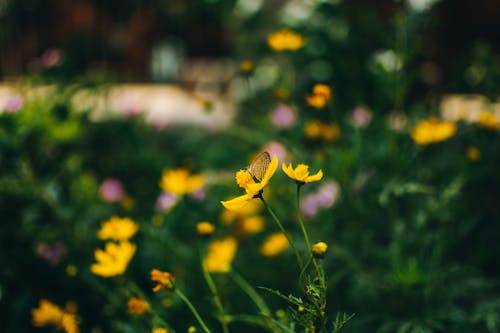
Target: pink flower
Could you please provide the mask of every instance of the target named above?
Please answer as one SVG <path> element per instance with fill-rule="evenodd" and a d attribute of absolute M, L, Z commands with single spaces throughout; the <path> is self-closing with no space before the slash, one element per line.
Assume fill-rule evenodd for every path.
<path fill-rule="evenodd" d="M 359 128 L 363 128 L 367 127 L 370 123 L 372 118 L 372 113 L 365 108 L 360 106 L 357 106 L 352 112 L 351 117 L 351 121 L 354 126 Z"/>
<path fill-rule="evenodd" d="M 312 193 L 307 195 L 301 200 L 300 207 L 302 213 L 306 218 L 310 218 L 315 216 L 318 212 L 320 207 L 318 197 L 316 193 Z"/>
<path fill-rule="evenodd" d="M 268 145 L 263 149 L 266 151 L 270 154 L 271 157 L 275 155 L 279 159 L 277 160 L 283 163 L 287 155 L 287 151 L 284 145 L 276 141 L 272 141 L 268 143 Z"/>
<path fill-rule="evenodd" d="M 272 110 L 271 115 L 271 119 L 272 123 L 276 128 L 283 129 L 289 128 L 293 126 L 296 118 L 295 113 L 292 108 L 285 104 L 279 104 Z"/>
<path fill-rule="evenodd" d="M 52 67 L 60 63 L 61 57 L 61 51 L 58 49 L 52 48 L 45 51 L 40 58 L 41 63 L 43 66 L 47 68 Z"/>
<path fill-rule="evenodd" d="M 332 207 L 337 200 L 340 188 L 338 184 L 334 181 L 330 181 L 321 186 L 317 191 L 304 196 L 300 204 L 301 211 L 305 218 L 311 218 L 315 216 L 321 208 L 328 208 Z"/>
<path fill-rule="evenodd" d="M 23 104 L 23 100 L 20 96 L 16 95 L 13 95 L 8 98 L 4 106 L 4 110 L 9 113 L 15 113 L 19 111 L 22 108 Z"/>
<path fill-rule="evenodd" d="M 61 242 L 57 242 L 52 245 L 42 242 L 37 244 L 36 251 L 37 255 L 48 262 L 50 265 L 54 266 L 59 263 L 66 253 L 66 247 Z"/>
<path fill-rule="evenodd" d="M 194 191 L 189 194 L 190 197 L 197 201 L 203 201 L 206 197 L 206 192 L 204 188 L 203 187 L 199 189 Z"/>
<path fill-rule="evenodd" d="M 338 183 L 337 183 L 333 181 L 326 183 L 322 186 L 320 188 L 316 193 L 318 202 L 319 205 L 324 208 L 328 208 L 332 206 L 336 202 L 339 192 L 340 189 Z"/>
<path fill-rule="evenodd" d="M 101 183 L 100 190 L 100 194 L 102 199 L 107 202 L 117 202 L 121 200 L 124 195 L 124 191 L 122 183 L 120 180 L 110 178 L 105 180 Z"/>
<path fill-rule="evenodd" d="M 162 212 L 167 212 L 171 210 L 176 204 L 178 200 L 178 196 L 176 194 L 169 192 L 162 192 L 158 198 L 156 202 L 156 209 Z"/>
<path fill-rule="evenodd" d="M 394 112 L 390 113 L 387 119 L 387 120 L 389 127 L 395 131 L 401 132 L 405 129 L 407 121 L 406 116 L 402 113 L 397 112 Z"/>
<path fill-rule="evenodd" d="M 134 117 L 140 114 L 141 113 L 140 102 L 140 98 L 136 94 L 130 93 L 128 93 L 120 97 L 119 104 L 119 112 L 128 117 Z"/>

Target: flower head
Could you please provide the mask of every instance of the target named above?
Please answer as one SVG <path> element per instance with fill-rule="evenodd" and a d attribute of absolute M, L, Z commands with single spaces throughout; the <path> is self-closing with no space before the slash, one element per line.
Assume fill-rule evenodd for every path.
<path fill-rule="evenodd" d="M 326 253 L 328 249 L 328 245 L 324 242 L 316 242 L 311 248 L 311 252 L 315 258 L 323 258 Z"/>
<path fill-rule="evenodd" d="M 283 252 L 289 245 L 288 241 L 286 237 L 283 233 L 279 232 L 273 234 L 268 237 L 262 245 L 260 249 L 261 254 L 265 256 L 270 257 L 275 256 Z"/>
<path fill-rule="evenodd" d="M 254 63 L 250 60 L 245 60 L 240 63 L 240 72 L 244 74 L 250 74 L 254 69 Z"/>
<path fill-rule="evenodd" d="M 162 212 L 167 212 L 171 210 L 177 203 L 178 201 L 178 197 L 176 194 L 168 192 L 162 192 L 158 197 L 156 203 L 156 209 Z"/>
<path fill-rule="evenodd" d="M 269 34 L 267 38 L 267 42 L 270 48 L 276 51 L 295 51 L 303 47 L 305 43 L 304 39 L 301 35 L 294 32 L 288 29 L 283 29 L 276 32 Z"/>
<path fill-rule="evenodd" d="M 193 175 L 186 169 L 179 168 L 181 169 L 169 170 L 164 170 L 160 182 L 160 187 L 166 192 L 170 192 L 180 196 L 186 194 L 191 193 L 203 187 L 205 180 L 202 174 L 197 174 Z"/>
<path fill-rule="evenodd" d="M 480 159 L 481 155 L 481 154 L 480 150 L 476 147 L 472 146 L 467 149 L 466 154 L 467 158 L 472 161 L 476 161 Z"/>
<path fill-rule="evenodd" d="M 453 136 L 456 131 L 456 127 L 454 123 L 445 121 L 440 121 L 433 117 L 432 117 L 418 123 L 411 132 L 411 137 L 417 144 L 422 145 L 443 141 Z"/>
<path fill-rule="evenodd" d="M 104 251 L 100 249 L 95 250 L 95 256 L 97 263 L 91 265 L 91 271 L 95 274 L 104 277 L 111 277 L 123 274 L 127 267 L 136 250 L 136 246 L 128 241 L 123 241 L 118 244 L 111 242 L 106 243 Z"/>
<path fill-rule="evenodd" d="M 283 162 L 282 167 L 283 172 L 290 178 L 301 184 L 317 181 L 321 180 L 323 176 L 322 170 L 319 170 L 315 175 L 309 175 L 309 166 L 304 164 L 300 164 L 294 169 L 290 163 L 287 167 Z"/>
<path fill-rule="evenodd" d="M 168 272 L 164 272 L 157 269 L 153 269 L 151 272 L 151 279 L 152 281 L 157 283 L 157 284 L 153 289 L 154 292 L 157 292 L 162 289 L 165 289 L 169 291 L 173 290 L 173 289 L 175 285 L 175 279 L 173 275 Z"/>
<path fill-rule="evenodd" d="M 103 181 L 100 186 L 99 191 L 101 197 L 104 201 L 109 202 L 119 202 L 122 198 L 124 196 L 124 192 L 123 185 L 121 181 L 117 179 L 110 178 Z"/>
<path fill-rule="evenodd" d="M 263 189 L 267 185 L 274 174 L 277 168 L 278 164 L 278 160 L 276 156 L 274 156 L 267 168 L 260 182 L 256 182 L 251 176 L 248 171 L 244 170 L 238 171 L 236 175 L 236 179 L 239 186 L 245 189 L 246 193 L 243 195 L 227 201 L 221 201 L 222 205 L 226 208 L 230 210 L 238 210 L 245 206 L 247 202 L 258 197 L 262 193 Z"/>
<path fill-rule="evenodd" d="M 146 313 L 150 310 L 150 306 L 149 303 L 142 298 L 133 297 L 131 298 L 130 298 L 127 304 L 127 308 L 128 313 L 142 315 Z"/>
<path fill-rule="evenodd" d="M 152 331 L 152 333 L 167 333 L 169 332 L 168 329 L 164 328 L 153 328 Z"/>
<path fill-rule="evenodd" d="M 322 84 L 316 84 L 313 88 L 313 93 L 306 96 L 306 101 L 308 105 L 317 109 L 321 109 L 325 107 L 332 98 L 332 94 L 331 89 L 329 86 Z"/>
<path fill-rule="evenodd" d="M 199 235 L 204 238 L 211 236 L 214 233 L 215 229 L 214 225 L 208 222 L 199 222 L 196 227 L 198 235 Z"/>
<path fill-rule="evenodd" d="M 241 220 L 238 225 L 238 230 L 243 234 L 248 235 L 252 235 L 258 233 L 263 230 L 265 222 L 264 218 L 260 215 L 256 215 L 252 216 L 249 216 L 242 219 Z"/>
<path fill-rule="evenodd" d="M 23 100 L 20 96 L 16 95 L 12 95 L 14 96 L 9 97 L 6 102 L 3 108 L 6 112 L 11 113 L 15 113 L 17 112 L 22 108 L 23 104 Z"/>
<path fill-rule="evenodd" d="M 41 299 L 39 303 L 39 307 L 32 310 L 32 317 L 33 325 L 37 327 L 52 325 L 63 330 L 67 333 L 78 333 L 79 331 L 75 314 L 65 311 L 53 303 L 45 299 Z"/>
<path fill-rule="evenodd" d="M 496 114 L 492 112 L 486 111 L 484 111 L 479 114 L 477 121 L 477 124 L 482 127 L 492 130 L 500 130 L 500 117 Z"/>
<path fill-rule="evenodd" d="M 285 104 L 280 104 L 274 108 L 271 113 L 271 119 L 272 123 L 276 128 L 281 129 L 286 129 L 291 127 L 294 125 L 296 118 L 295 113 L 291 107 Z"/>
<path fill-rule="evenodd" d="M 217 273 L 225 273 L 229 272 L 233 260 L 237 249 L 237 242 L 235 238 L 230 236 L 223 239 L 214 241 L 209 244 L 208 251 L 207 255 L 204 260 L 203 263 L 208 272 Z"/>
<path fill-rule="evenodd" d="M 306 136 L 310 139 L 323 139 L 328 141 L 332 141 L 336 139 L 340 136 L 340 127 L 336 124 L 330 124 L 321 122 L 317 120 L 312 120 L 307 122 L 304 128 L 304 132 Z"/>
<path fill-rule="evenodd" d="M 114 216 L 107 220 L 101 223 L 101 227 L 97 234 L 97 237 L 102 240 L 111 239 L 117 241 L 125 241 L 130 239 L 138 230 L 138 225 L 132 219 L 125 217 L 126 218 L 121 218 Z"/>

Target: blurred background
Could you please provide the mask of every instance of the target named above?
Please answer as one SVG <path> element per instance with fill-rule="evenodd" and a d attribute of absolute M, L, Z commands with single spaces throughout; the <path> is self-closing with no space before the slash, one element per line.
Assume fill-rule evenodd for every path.
<path fill-rule="evenodd" d="M 278 231 L 264 211 L 254 212 L 264 223 L 255 225 L 244 216 L 227 214 L 219 202 L 240 195 L 233 173 L 246 166 L 258 151 L 268 150 L 282 162 L 307 163 L 313 172 L 323 169 L 324 182 L 305 186 L 301 208 L 313 240 L 327 241 L 331 248 L 323 262 L 328 279 L 329 319 L 339 313 L 356 314 L 346 327 L 345 332 L 500 332 L 499 208 L 500 196 L 500 28 L 500 2 L 496 0 L 120 0 L 0 0 L 0 266 L 0 332 L 52 332 L 52 328 L 33 326 L 32 311 L 41 299 L 48 299 L 76 315 L 80 332 L 148 332 L 160 323 L 154 316 L 138 316 L 127 311 L 127 302 L 137 289 L 143 290 L 172 331 L 184 332 L 197 322 L 177 298 L 166 301 L 151 293 L 150 269 L 170 270 L 217 333 L 218 325 L 200 267 L 196 223 L 209 220 L 216 225 L 216 239 L 230 235 L 237 238 L 239 244 L 233 267 L 255 286 L 266 286 L 289 294 L 302 292 L 293 279 L 283 281 L 283 276 L 297 276 L 290 248 L 266 256 L 260 249 L 267 237 Z M 138 249 L 125 274 L 113 280 L 93 275 L 89 269 L 94 260 L 94 250 L 104 245 L 95 235 L 102 222 L 113 216 L 129 216 L 140 225 L 134 240 Z M 291 214 L 294 188 L 279 169 L 265 194 L 292 233 L 301 236 Z M 183 168 L 206 179 L 202 191 L 172 199 L 158 184 L 164 171 Z M 241 302 L 242 292 L 225 274 L 214 276 L 229 313 L 256 313 L 252 302 Z M 284 28 L 294 32 L 306 41 L 300 47 L 283 51 L 272 47 L 269 37 Z M 273 309 L 273 319 L 290 326 L 294 316 L 283 314 L 290 306 L 272 294 L 259 291 Z M 309 101 L 317 84 L 327 85 L 332 97 L 318 107 Z M 266 332 L 263 328 L 236 321 L 229 326 L 233 332 Z M 417 126 L 428 119 L 431 124 L 423 142 L 415 135 Z M 438 120 L 453 128 L 449 135 L 438 138 Z M 308 251 L 303 242 L 298 241 L 301 251 Z"/>

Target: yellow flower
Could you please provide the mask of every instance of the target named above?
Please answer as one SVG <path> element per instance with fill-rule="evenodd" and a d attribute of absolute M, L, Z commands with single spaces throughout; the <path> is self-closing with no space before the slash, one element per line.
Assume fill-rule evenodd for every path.
<path fill-rule="evenodd" d="M 221 201 L 222 205 L 226 208 L 230 210 L 239 210 L 247 204 L 251 200 L 258 197 L 262 193 L 263 189 L 269 182 L 271 178 L 274 174 L 276 170 L 278 165 L 278 161 L 276 156 L 274 156 L 267 169 L 261 181 L 256 183 L 247 170 L 241 170 L 237 172 L 237 183 L 245 189 L 246 193 L 243 195 L 227 201 Z"/>
<path fill-rule="evenodd" d="M 300 164 L 294 169 L 290 163 L 287 167 L 283 162 L 282 167 L 283 172 L 290 178 L 300 183 L 307 183 L 321 180 L 323 176 L 323 173 L 321 169 L 315 175 L 309 175 L 309 166 L 304 164 Z"/>
<path fill-rule="evenodd" d="M 75 314 L 69 313 L 65 311 L 56 305 L 46 299 L 42 299 L 39 303 L 39 307 L 32 310 L 32 316 L 33 326 L 40 327 L 48 325 L 52 325 L 63 330 L 67 333 L 78 333 L 79 331 Z"/>
<path fill-rule="evenodd" d="M 264 226 L 264 219 L 263 217 L 259 215 L 254 215 L 256 216 L 251 216 L 243 218 L 239 224 L 239 231 L 247 235 L 252 235 L 258 233 L 263 230 Z"/>
<path fill-rule="evenodd" d="M 328 245 L 324 242 L 317 242 L 312 246 L 311 251 L 314 257 L 317 258 L 323 258 L 326 253 L 328 249 Z"/>
<path fill-rule="evenodd" d="M 481 154 L 480 150 L 476 147 L 469 147 L 467 150 L 466 155 L 469 160 L 474 161 L 479 160 L 481 156 Z"/>
<path fill-rule="evenodd" d="M 141 298 L 131 297 L 133 298 L 130 298 L 127 304 L 128 309 L 128 313 L 142 315 L 146 313 L 150 310 L 150 306 L 148 302 Z"/>
<path fill-rule="evenodd" d="M 322 126 L 321 122 L 317 121 L 318 120 L 315 120 L 307 122 L 304 128 L 304 132 L 307 137 L 311 139 L 315 139 L 320 137 L 321 135 Z"/>
<path fill-rule="evenodd" d="M 322 124 L 321 131 L 322 136 L 325 140 L 332 141 L 336 139 L 340 136 L 340 128 L 335 124 Z"/>
<path fill-rule="evenodd" d="M 476 123 L 480 126 L 489 129 L 493 130 L 497 130 L 500 129 L 500 118 L 496 114 L 492 112 L 484 111 L 485 112 L 481 112 L 478 118 Z"/>
<path fill-rule="evenodd" d="M 152 333 L 169 333 L 168 329 L 164 328 L 153 328 Z"/>
<path fill-rule="evenodd" d="M 418 123 L 411 132 L 411 137 L 417 144 L 422 145 L 438 142 L 445 140 L 453 136 L 456 131 L 456 127 L 454 123 L 445 121 L 440 121 L 433 117 L 432 117 Z"/>
<path fill-rule="evenodd" d="M 301 35 L 294 32 L 288 29 L 283 29 L 276 32 L 269 34 L 267 38 L 267 42 L 271 49 L 278 51 L 287 51 L 285 50 L 293 51 L 297 50 L 303 47 L 305 43 L 304 39 Z"/>
<path fill-rule="evenodd" d="M 153 289 L 154 292 L 157 292 L 162 289 L 171 290 L 174 288 L 175 284 L 175 280 L 174 276 L 170 273 L 168 272 L 164 272 L 157 269 L 153 269 L 150 274 L 151 274 L 151 279 L 152 281 L 157 283 L 157 284 Z"/>
<path fill-rule="evenodd" d="M 283 233 L 279 232 L 280 233 L 275 233 L 269 236 L 262 245 L 260 249 L 261 254 L 268 257 L 275 256 L 283 252 L 287 248 L 289 244 L 287 238 Z"/>
<path fill-rule="evenodd" d="M 123 274 L 127 267 L 136 250 L 136 246 L 134 244 L 124 241 L 117 244 L 112 242 L 106 243 L 104 251 L 100 249 L 95 250 L 95 256 L 97 263 L 92 265 L 91 268 L 92 273 L 104 277 L 111 277 Z"/>
<path fill-rule="evenodd" d="M 96 236 L 101 240 L 110 239 L 118 241 L 124 241 L 130 239 L 138 230 L 138 226 L 132 219 L 125 217 L 126 218 L 121 218 L 114 216 L 109 219 L 109 220 L 102 222 L 101 227 Z"/>
<path fill-rule="evenodd" d="M 259 213 L 263 208 L 261 204 L 257 201 L 250 201 L 240 209 L 236 211 L 232 210 L 224 209 L 221 213 L 220 219 L 226 224 L 230 224 L 238 219 L 247 217 Z"/>
<path fill-rule="evenodd" d="M 254 65 L 252 61 L 248 60 L 245 60 L 240 63 L 240 72 L 246 74 L 250 73 L 253 71 L 254 67 Z"/>
<path fill-rule="evenodd" d="M 329 86 L 322 84 L 316 84 L 313 88 L 313 94 L 311 95 L 307 95 L 306 97 L 306 101 L 309 106 L 319 109 L 324 108 L 327 104 L 332 98 L 332 94 L 331 89 Z"/>
<path fill-rule="evenodd" d="M 170 192 L 178 195 L 182 195 L 186 194 L 191 193 L 203 187 L 205 181 L 204 176 L 200 174 L 192 175 L 188 170 L 180 168 L 181 169 L 169 170 L 164 170 L 160 182 L 160 188 L 166 192 Z"/>
<path fill-rule="evenodd" d="M 235 238 L 231 236 L 229 236 L 223 239 L 214 241 L 209 244 L 207 256 L 205 258 L 203 263 L 208 272 L 217 273 L 225 273 L 229 272 L 233 260 L 237 249 L 237 242 Z"/>
<path fill-rule="evenodd" d="M 214 225 L 208 222 L 201 222 L 196 225 L 198 235 L 199 235 L 202 237 L 206 237 L 210 236 L 214 233 L 215 229 Z"/>

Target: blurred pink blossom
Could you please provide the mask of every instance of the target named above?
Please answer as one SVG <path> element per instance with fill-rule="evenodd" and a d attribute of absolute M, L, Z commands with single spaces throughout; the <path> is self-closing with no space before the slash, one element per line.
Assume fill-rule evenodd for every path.
<path fill-rule="evenodd" d="M 22 108 L 23 104 L 23 100 L 20 96 L 16 95 L 13 95 L 8 98 L 3 108 L 6 112 L 11 113 L 15 113 L 19 111 Z"/>
<path fill-rule="evenodd" d="M 130 117 L 134 117 L 140 114 L 141 113 L 140 100 L 139 96 L 135 94 L 131 93 L 128 93 L 121 96 L 120 97 L 118 108 L 119 112 L 126 116 Z"/>
<path fill-rule="evenodd" d="M 326 183 L 320 187 L 316 194 L 318 197 L 317 199 L 320 206 L 324 208 L 328 208 L 332 206 L 336 201 L 337 200 L 340 188 L 337 182 L 331 181 Z"/>
<path fill-rule="evenodd" d="M 62 242 L 56 242 L 53 246 L 43 242 L 39 242 L 36 248 L 36 252 L 38 256 L 47 261 L 50 265 L 54 266 L 59 263 L 66 253 L 66 248 Z"/>
<path fill-rule="evenodd" d="M 269 153 L 272 158 L 275 154 L 278 159 L 279 162 L 284 162 L 286 158 L 287 154 L 287 150 L 285 146 L 279 142 L 275 141 L 272 141 L 268 143 L 268 145 L 263 149 L 265 150 Z"/>
<path fill-rule="evenodd" d="M 61 57 L 61 52 L 60 50 L 55 48 L 50 48 L 52 49 L 48 49 L 41 55 L 40 60 L 42 65 L 47 68 L 52 67 L 60 63 Z"/>
<path fill-rule="evenodd" d="M 338 184 L 334 181 L 330 181 L 321 186 L 317 191 L 304 196 L 300 204 L 301 211 L 305 218 L 311 218 L 315 216 L 321 208 L 328 208 L 332 207 L 337 200 L 340 188 Z"/>
<path fill-rule="evenodd" d="M 156 207 L 159 211 L 163 212 L 167 212 L 169 211 L 176 205 L 178 201 L 178 197 L 176 194 L 168 192 L 162 192 L 158 198 L 156 202 Z"/>
<path fill-rule="evenodd" d="M 387 122 L 390 128 L 396 131 L 400 132 L 405 130 L 407 122 L 407 118 L 406 117 L 403 113 L 397 112 L 393 112 L 391 113 L 390 113 L 387 119 Z"/>
<path fill-rule="evenodd" d="M 189 194 L 190 197 L 197 201 L 203 201 L 206 197 L 206 192 L 204 188 L 203 187 L 199 189 L 194 191 Z"/>
<path fill-rule="evenodd" d="M 122 182 L 117 179 L 111 178 L 104 180 L 101 184 L 99 191 L 102 199 L 107 202 L 117 202 L 121 200 L 124 195 L 124 191 Z"/>
<path fill-rule="evenodd" d="M 300 204 L 300 208 L 303 215 L 307 218 L 313 217 L 317 214 L 320 207 L 318 197 L 316 193 L 312 193 L 307 195 L 305 195 Z"/>
<path fill-rule="evenodd" d="M 276 128 L 283 129 L 289 128 L 293 126 L 296 118 L 295 113 L 291 107 L 285 104 L 279 104 L 272 110 L 271 115 L 271 119 L 272 123 Z"/>
<path fill-rule="evenodd" d="M 363 128 L 367 127 L 370 123 L 372 119 L 372 113 L 365 108 L 360 106 L 357 106 L 352 112 L 351 117 L 351 121 L 354 126 L 359 128 Z"/>

